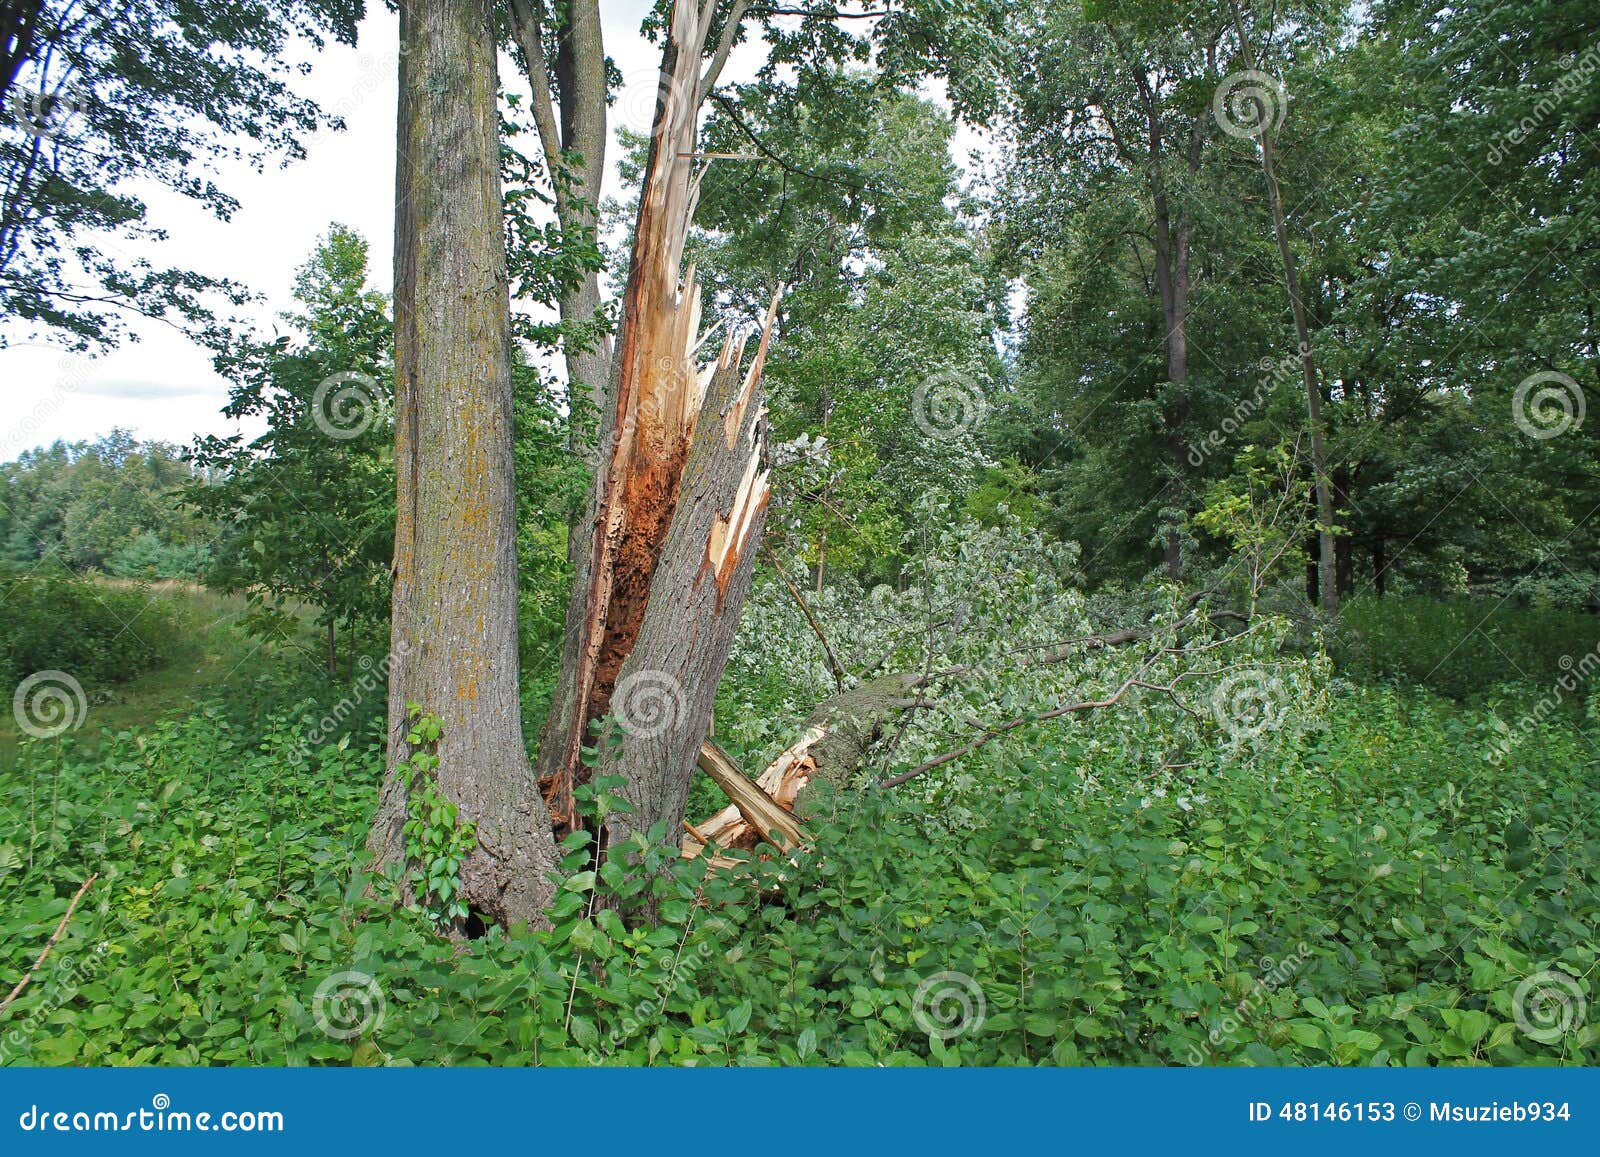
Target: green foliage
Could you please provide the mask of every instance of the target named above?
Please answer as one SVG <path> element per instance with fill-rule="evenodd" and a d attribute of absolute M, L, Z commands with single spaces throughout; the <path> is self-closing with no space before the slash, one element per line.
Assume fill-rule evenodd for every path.
<path fill-rule="evenodd" d="M 1570 677 L 1576 666 L 1586 679 L 1600 647 L 1600 620 L 1591 614 L 1526 608 L 1502 599 L 1472 598 L 1440 599 L 1419 595 L 1392 595 L 1351 600 L 1341 613 L 1342 629 L 1336 637 L 1335 658 L 1340 669 L 1361 680 L 1392 680 L 1428 688 L 1440 694 L 1464 700 L 1494 693 L 1510 682 L 1537 690 L 1536 699 Z"/>
<path fill-rule="evenodd" d="M 94 442 L 58 443 L 22 453 L 15 462 L 0 464 L 0 563 L 27 565 L 46 559 L 80 570 L 101 569 L 128 578 L 193 578 L 196 568 L 207 559 L 215 528 L 180 501 L 182 489 L 194 479 L 178 448 L 159 442 L 141 443 L 128 431 L 117 429 Z"/>
<path fill-rule="evenodd" d="M 1581 803 L 1600 788 L 1590 735 L 1561 720 L 1495 771 L 1483 756 L 1495 732 L 1489 717 L 1417 694 L 1345 689 L 1328 730 L 1263 762 L 1200 772 L 1188 793 L 1143 794 L 1143 768 L 1116 756 L 1117 717 L 1092 767 L 1054 732 L 1031 735 L 1029 756 L 991 760 L 959 789 L 970 821 L 955 844 L 936 805 L 887 794 L 821 794 L 810 803 L 816 846 L 796 863 L 752 861 L 745 877 L 677 861 L 644 836 L 596 870 L 585 833 L 572 836 L 551 929 L 442 941 L 425 914 L 391 908 L 387 882 L 364 873 L 362 845 L 383 762 L 376 737 L 310 746 L 294 716 L 280 717 L 253 736 L 212 710 L 114 737 L 96 754 L 67 741 L 27 742 L 16 765 L 0 769 L 0 805 L 13 819 L 0 846 L 0 970 L 24 972 L 87 874 L 102 873 L 43 970 L 13 1006 L 0 1047 L 6 1063 L 641 1064 L 1590 1063 L 1600 1060 L 1600 1035 L 1591 1019 L 1541 1041 L 1518 1028 L 1517 992 L 1531 975 L 1561 972 L 1595 1005 L 1598 852 Z M 356 975 L 366 996 L 359 1024 L 330 1023 L 327 985 Z M 615 807 L 614 785 L 596 783 L 584 807 Z M 660 922 L 634 926 L 617 913 L 652 905 Z"/>
<path fill-rule="evenodd" d="M 21 680 L 39 671 L 63 671 L 87 688 L 132 679 L 164 662 L 175 651 L 178 628 L 168 610 L 139 586 L 113 586 L 47 568 L 13 575 L 0 574 L 0 685 L 10 690 Z"/>
<path fill-rule="evenodd" d="M 8 333 L 45 336 L 84 351 L 116 345 L 129 334 L 131 317 L 142 315 L 165 319 L 209 340 L 222 340 L 211 294 L 241 306 L 251 294 L 236 282 L 129 258 L 120 247 L 130 239 L 158 243 L 165 235 L 147 216 L 146 190 L 150 185 L 187 197 L 224 220 L 239 206 L 215 180 L 218 168 L 238 160 L 259 167 L 266 159 L 303 157 L 303 139 L 319 128 L 343 123 L 292 91 L 292 81 L 304 66 L 288 49 L 320 49 L 327 38 L 354 44 L 362 0 L 287 0 L 254 5 L 197 5 L 184 0 L 132 0 L 120 6 L 81 6 L 66 0 L 38 0 L 8 17 L 8 64 L 0 90 L 0 316 Z"/>
<path fill-rule="evenodd" d="M 323 627 L 375 631 L 387 617 L 395 516 L 391 355 L 392 331 L 384 295 L 367 287 L 367 243 L 357 233 L 335 224 L 297 275 L 294 295 L 303 312 L 284 316 L 300 340 L 284 334 L 267 341 L 241 335 L 217 365 L 235 383 L 225 415 L 265 422 L 266 432 L 247 443 L 242 435 L 199 438 L 191 455 L 206 476 L 190 485 L 186 497 L 223 527 L 222 544 L 205 578 L 216 589 L 245 594 L 257 609 L 257 623 L 268 636 L 282 634 L 284 608 L 295 600 L 313 605 Z M 336 658 L 330 641 L 330 670 Z"/>
<path fill-rule="evenodd" d="M 461 866 L 476 844 L 475 824 L 459 822 L 458 807 L 444 796 L 439 788 L 437 744 L 441 734 L 441 720 L 413 702 L 406 706 L 410 727 L 405 741 L 414 749 L 408 758 L 396 766 L 406 793 L 405 851 L 411 887 L 417 905 L 440 930 L 459 926 L 469 915 L 461 890 Z"/>

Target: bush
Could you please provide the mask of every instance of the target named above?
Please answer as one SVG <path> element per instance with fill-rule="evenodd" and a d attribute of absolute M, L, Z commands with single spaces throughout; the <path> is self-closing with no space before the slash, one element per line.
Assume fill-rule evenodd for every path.
<path fill-rule="evenodd" d="M 175 650 L 179 630 L 169 610 L 143 587 L 114 587 L 61 572 L 0 575 L 0 678 L 9 688 L 35 671 L 64 670 L 85 686 L 126 680 L 165 662 Z"/>
<path fill-rule="evenodd" d="M 1422 686 L 1459 700 L 1471 700 L 1512 681 L 1547 690 L 1590 653 L 1600 650 L 1600 616 L 1522 607 L 1513 602 L 1490 598 L 1437 599 L 1431 596 L 1394 596 L 1352 598 L 1341 610 L 1341 631 L 1334 637 L 1333 654 L 1337 668 L 1359 681 L 1399 681 Z"/>
<path fill-rule="evenodd" d="M 639 886 L 583 871 L 578 849 L 548 931 L 499 933 L 460 945 L 433 936 L 424 915 L 390 908 L 387 882 L 364 872 L 362 848 L 382 772 L 381 722 L 354 740 L 312 744 L 319 707 L 311 704 L 248 734 L 215 709 L 112 738 L 92 757 L 68 740 L 24 743 L 16 769 L 0 769 L 0 807 L 27 816 L 31 799 L 54 800 L 55 822 L 0 836 L 0 972 L 26 972 L 83 879 L 101 874 L 45 966 L 12 1007 L 0 1061 L 39 1064 L 1185 1064 L 1593 1064 L 1600 1060 L 1600 1025 L 1566 1012 L 1597 998 L 1600 845 L 1583 818 L 1599 786 L 1589 739 L 1570 719 L 1554 722 L 1497 768 L 1489 763 L 1493 719 L 1425 695 L 1345 688 L 1334 696 L 1331 727 L 1243 762 L 1215 761 L 1182 792 L 1145 792 L 1141 764 L 1116 759 L 1117 714 L 1087 724 L 1107 739 L 1090 762 L 1070 734 L 1038 732 L 1030 757 L 992 760 L 943 786 L 960 797 L 932 803 L 893 793 L 842 794 L 813 801 L 814 848 L 798 862 L 754 864 L 754 880 L 677 862 L 652 877 L 661 925 L 632 928 L 589 894 Z M 966 832 L 950 833 L 945 809 L 958 804 L 973 818 Z"/>
<path fill-rule="evenodd" d="M 212 561 L 211 551 L 203 542 L 180 545 L 167 543 L 153 533 L 145 532 L 130 540 L 117 549 L 107 561 L 107 571 L 119 577 L 157 580 L 162 579 L 179 579 L 198 581 Z"/>

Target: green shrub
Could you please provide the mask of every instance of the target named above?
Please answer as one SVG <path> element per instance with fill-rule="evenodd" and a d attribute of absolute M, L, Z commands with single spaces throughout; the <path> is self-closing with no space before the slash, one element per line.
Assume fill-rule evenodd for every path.
<path fill-rule="evenodd" d="M 114 587 L 61 572 L 46 571 L 0 576 L 0 679 L 8 688 L 36 671 L 63 670 L 85 686 L 128 680 L 165 662 L 175 650 L 178 629 L 168 608 L 143 587 Z"/>
<path fill-rule="evenodd" d="M 204 542 L 179 545 L 165 542 L 156 534 L 144 532 L 121 546 L 107 560 L 108 573 L 121 577 L 141 579 L 181 579 L 197 582 L 212 562 L 211 550 Z"/>
<path fill-rule="evenodd" d="M 1551 982 L 1573 999 L 1542 1012 L 1598 1004 L 1600 845 L 1585 819 L 1600 784 L 1588 736 L 1564 718 L 1492 765 L 1493 718 L 1425 695 L 1342 688 L 1330 728 L 1244 764 L 1213 751 L 1184 793 L 1143 791 L 1143 768 L 1105 744 L 1090 762 L 1076 731 L 1038 732 L 1028 758 L 995 757 L 922 798 L 892 793 L 842 794 L 813 801 L 814 849 L 799 860 L 754 865 L 754 880 L 652 857 L 648 882 L 588 871 L 584 835 L 573 838 L 551 931 L 517 932 L 456 944 L 434 936 L 425 915 L 391 908 L 389 882 L 364 872 L 362 850 L 381 772 L 380 722 L 363 735 L 310 746 L 317 703 L 247 733 L 214 708 L 110 739 L 92 756 L 68 740 L 24 743 L 18 767 L 0 770 L 0 810 L 20 819 L 0 840 L 0 972 L 26 972 L 83 879 L 100 874 L 55 951 L 13 1007 L 0 1044 L 5 1063 L 645 1064 L 1516 1064 L 1600 1062 L 1600 1031 L 1592 1014 L 1547 1031 L 1527 987 Z M 662 923 L 630 929 L 597 891 L 636 905 L 644 888 Z M 1109 713 L 1086 725 L 1114 737 L 1122 724 Z M 952 807 L 972 817 L 964 832 L 948 830 Z"/>
<path fill-rule="evenodd" d="M 1527 608 L 1499 598 L 1442 599 L 1421 595 L 1369 597 L 1351 599 L 1341 610 L 1341 630 L 1334 636 L 1332 653 L 1339 670 L 1360 681 L 1401 681 L 1461 700 L 1482 696 L 1511 681 L 1547 690 L 1600 646 L 1600 615 Z"/>

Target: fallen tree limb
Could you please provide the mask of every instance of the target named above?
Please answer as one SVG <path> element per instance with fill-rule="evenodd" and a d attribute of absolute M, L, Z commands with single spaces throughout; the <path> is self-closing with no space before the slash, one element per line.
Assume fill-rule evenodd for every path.
<path fill-rule="evenodd" d="M 97 878 L 98 873 L 94 873 L 82 884 L 70 903 L 68 908 L 34 964 L 0 1004 L 0 1014 L 4 1012 L 22 992 L 43 964 L 62 935 L 83 896 Z"/>
<path fill-rule="evenodd" d="M 968 754 L 996 738 L 1031 723 L 1044 722 L 1082 711 L 1101 709 L 1115 705 L 1132 689 L 1139 688 L 1173 695 L 1175 700 L 1177 685 L 1186 679 L 1221 674 L 1237 668 L 1231 666 L 1203 671 L 1183 671 L 1166 684 L 1149 683 L 1140 678 L 1162 655 L 1172 653 L 1163 649 L 1154 655 L 1110 695 L 1102 699 L 1076 701 L 1060 705 L 1044 712 L 1021 715 L 988 728 L 985 733 L 951 751 L 930 759 L 899 775 L 880 781 L 877 786 L 881 788 L 895 787 Z M 1186 705 L 1179 702 L 1179 706 L 1189 710 Z"/>
<path fill-rule="evenodd" d="M 772 568 L 789 592 L 819 641 L 826 655 L 837 689 L 842 692 L 845 688 L 846 674 L 843 665 L 818 621 L 798 587 L 789 577 L 770 550 L 763 545 L 763 552 Z"/>
<path fill-rule="evenodd" d="M 698 857 L 710 843 L 725 848 L 753 849 L 776 834 L 784 851 L 811 839 L 792 814 L 798 794 L 819 777 L 846 787 L 904 712 L 930 705 L 917 692 L 934 682 L 980 671 L 981 664 L 963 664 L 929 672 L 888 674 L 861 682 L 819 705 L 808 719 L 802 736 L 751 782 L 720 747 L 708 740 L 702 744 L 698 764 L 735 802 L 712 817 L 695 824 L 685 823 L 681 851 L 685 859 Z M 1118 704 L 1131 690 L 1144 689 L 1177 697 L 1178 686 L 1186 680 L 1222 674 L 1233 667 L 1185 671 L 1163 684 L 1144 678 L 1159 659 L 1181 652 L 1159 647 L 1107 696 L 1066 703 L 991 725 L 971 717 L 966 721 L 981 732 L 966 743 L 875 785 L 880 788 L 893 788 L 963 757 L 995 739 L 1028 725 Z M 1156 628 L 1146 627 L 1086 635 L 1056 643 L 1024 660 L 1023 666 L 1060 663 L 1081 651 L 1124 646 L 1151 638 Z M 1199 616 L 1191 611 L 1172 628 L 1246 618 L 1229 610 Z M 1203 653 L 1223 644 L 1217 641 L 1196 645 L 1190 653 Z M 738 862 L 724 857 L 714 857 L 716 867 Z"/>
<path fill-rule="evenodd" d="M 702 745 L 697 765 L 724 790 L 733 802 L 719 813 L 697 824 L 684 823 L 689 834 L 679 845 L 684 858 L 696 858 L 712 842 L 720 847 L 752 850 L 764 842 L 776 842 L 785 852 L 811 840 L 811 834 L 792 814 L 798 794 L 809 785 L 817 770 L 810 750 L 825 736 L 825 729 L 815 726 L 781 754 L 753 782 L 744 776 L 723 749 L 707 739 Z M 712 864 L 732 863 L 719 856 Z"/>

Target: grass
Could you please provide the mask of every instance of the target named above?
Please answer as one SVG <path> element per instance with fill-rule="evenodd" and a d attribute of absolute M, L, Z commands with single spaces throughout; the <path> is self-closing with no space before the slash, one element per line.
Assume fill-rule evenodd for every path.
<path fill-rule="evenodd" d="M 176 626 L 167 662 L 131 681 L 85 687 L 89 707 L 74 737 L 80 744 L 91 745 L 124 729 L 144 725 L 175 713 L 191 711 L 197 702 L 227 695 L 231 686 L 248 683 L 268 654 L 276 662 L 283 651 L 282 645 L 266 644 L 246 633 L 240 626 L 249 609 L 243 596 L 219 594 L 192 583 L 174 580 L 147 583 L 99 576 L 92 581 L 114 591 L 146 591 L 146 608 L 169 615 Z M 13 711 L 0 711 L 0 765 L 14 761 L 21 732 Z M 139 631 L 146 621 L 143 615 L 128 623 L 125 629 Z M 152 614 L 148 621 L 154 624 L 161 616 Z"/>

